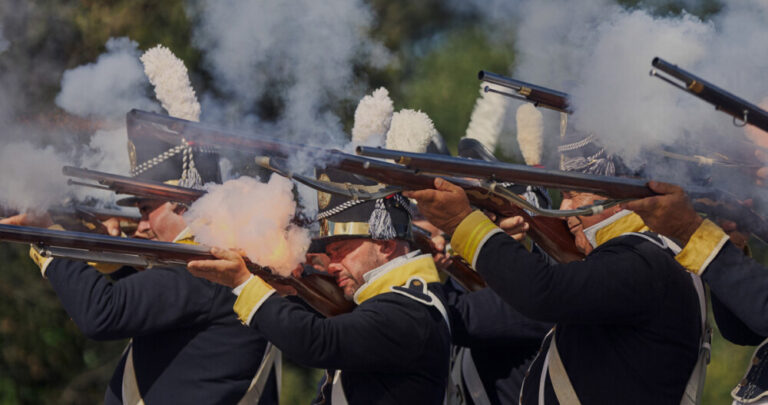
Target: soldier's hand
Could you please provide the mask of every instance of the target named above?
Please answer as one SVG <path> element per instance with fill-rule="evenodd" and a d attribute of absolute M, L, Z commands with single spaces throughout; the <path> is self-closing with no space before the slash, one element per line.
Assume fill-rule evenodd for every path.
<path fill-rule="evenodd" d="M 120 224 L 120 218 L 110 218 L 102 222 L 102 224 L 106 229 L 110 236 L 121 236 L 122 230 Z"/>
<path fill-rule="evenodd" d="M 503 217 L 496 221 L 497 225 L 506 233 L 514 239 L 520 241 L 524 239 L 528 230 L 529 230 L 530 226 L 527 222 L 525 222 L 522 216 L 515 216 L 511 217 Z"/>
<path fill-rule="evenodd" d="M 744 233 L 739 230 L 738 226 L 735 222 L 728 220 L 719 220 L 718 224 L 729 236 L 731 242 L 741 250 L 748 253 L 747 245 L 749 238 L 749 234 Z"/>
<path fill-rule="evenodd" d="M 234 288 L 240 285 L 249 279 L 251 274 L 247 267 L 243 258 L 244 252 L 232 249 L 222 249 L 213 247 L 210 253 L 220 260 L 200 260 L 190 261 L 187 265 L 188 270 L 194 275 L 219 284 Z"/>
<path fill-rule="evenodd" d="M 403 193 L 404 196 L 415 199 L 418 203 L 419 210 L 424 217 L 435 226 L 448 234 L 452 234 L 462 220 L 472 213 L 467 196 L 463 189 L 441 178 L 436 178 L 434 184 L 435 189 L 430 189 L 415 191 L 408 191 Z"/>
<path fill-rule="evenodd" d="M 681 187 L 667 183 L 650 181 L 647 186 L 660 195 L 645 198 L 622 203 L 620 207 L 633 211 L 639 215 L 650 229 L 658 233 L 679 240 L 685 245 L 703 220 L 695 211 L 689 199 Z"/>
<path fill-rule="evenodd" d="M 0 224 L 22 226 L 26 226 L 46 228 L 54 224 L 48 213 L 39 214 L 35 213 L 24 213 L 1 219 L 0 220 Z"/>

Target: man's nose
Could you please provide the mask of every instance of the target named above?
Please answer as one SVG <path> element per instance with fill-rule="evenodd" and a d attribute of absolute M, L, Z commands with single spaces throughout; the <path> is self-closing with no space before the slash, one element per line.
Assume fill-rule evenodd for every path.
<path fill-rule="evenodd" d="M 332 262 L 328 264 L 327 269 L 328 273 L 335 276 L 335 275 L 343 270 L 343 267 L 337 262 Z"/>
<path fill-rule="evenodd" d="M 560 209 L 563 210 L 568 210 L 572 209 L 573 205 L 573 203 L 572 199 L 568 198 L 563 198 L 560 205 Z"/>

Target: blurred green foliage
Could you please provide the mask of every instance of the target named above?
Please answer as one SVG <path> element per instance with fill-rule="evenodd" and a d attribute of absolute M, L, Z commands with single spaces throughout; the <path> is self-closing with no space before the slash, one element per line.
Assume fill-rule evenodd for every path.
<path fill-rule="evenodd" d="M 63 70 L 94 61 L 109 37 L 127 36 L 138 42 L 141 50 L 163 43 L 184 61 L 191 73 L 194 86 L 199 92 L 207 88 L 210 78 L 200 67 L 200 52 L 191 45 L 191 31 L 195 16 L 184 8 L 191 3 L 181 0 L 153 1 L 145 0 L 4 0 L 0 5 L 0 19 L 5 35 L 13 44 L 0 60 L 0 76 L 9 70 L 9 64 L 23 68 L 27 75 L 13 79 L 25 90 L 25 98 L 18 103 L 28 109 L 54 109 L 52 99 L 56 95 Z M 476 73 L 480 68 L 506 73 L 514 62 L 513 38 L 491 39 L 472 16 L 454 16 L 440 0 L 411 1 L 403 0 L 367 0 L 376 17 L 370 35 L 386 44 L 396 61 L 382 70 L 360 69 L 357 74 L 374 89 L 383 85 L 389 89 L 397 108 L 420 109 L 429 115 L 452 149 L 465 130 L 479 89 Z M 95 342 L 85 339 L 61 308 L 54 293 L 27 256 L 27 247 L 0 244 L 0 405 L 49 403 L 66 404 L 99 403 L 125 342 Z M 742 376 L 752 349 L 729 344 L 716 331 L 713 342 L 713 353 L 705 389 L 705 404 L 730 403 L 729 392 Z M 323 372 L 302 367 L 288 361 L 284 367 L 282 404 L 308 403 Z M 694 12 L 704 17 L 719 10 L 720 2 L 707 0 Z M 680 13 L 682 1 L 672 0 L 657 8 L 659 14 Z M 338 111 L 349 129 L 355 104 L 339 106 Z M 765 263 L 766 250 L 760 247 L 755 256 Z M 625 5 L 637 5 L 640 0 L 618 0 Z"/>

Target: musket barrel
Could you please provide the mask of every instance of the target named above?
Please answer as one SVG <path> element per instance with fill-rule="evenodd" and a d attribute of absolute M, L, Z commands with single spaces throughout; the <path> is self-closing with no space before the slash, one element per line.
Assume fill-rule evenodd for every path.
<path fill-rule="evenodd" d="M 570 112 L 570 108 L 568 98 L 568 94 L 541 86 L 536 85 L 525 82 L 487 71 L 482 70 L 478 72 L 478 79 L 482 81 L 510 89 L 514 91 L 527 100 L 535 104 L 562 112 Z"/>
<path fill-rule="evenodd" d="M 715 106 L 716 109 L 724 112 L 730 115 L 736 119 L 753 125 L 765 131 L 768 131 L 768 112 L 761 108 L 729 92 L 720 88 L 705 80 L 689 72 L 656 56 L 652 61 L 652 66 L 683 82 L 686 86 L 680 86 L 690 93 Z"/>
<path fill-rule="evenodd" d="M 70 166 L 64 166 L 62 170 L 63 174 L 67 176 L 93 180 L 112 189 L 117 193 L 130 194 L 146 198 L 153 198 L 190 204 L 203 196 L 207 192 L 200 190 L 175 186 L 153 181 L 123 176 Z"/>
<path fill-rule="evenodd" d="M 502 182 L 508 182 L 568 190 L 588 192 L 604 195 L 619 199 L 642 198 L 655 195 L 646 185 L 646 180 L 592 175 L 539 168 L 503 162 L 488 162 L 470 159 L 431 154 L 424 154 L 404 152 L 379 148 L 360 146 L 356 150 L 359 155 L 379 158 L 390 159 L 409 168 L 427 173 L 433 173 L 449 175 L 459 177 L 470 177 L 487 179 Z"/>

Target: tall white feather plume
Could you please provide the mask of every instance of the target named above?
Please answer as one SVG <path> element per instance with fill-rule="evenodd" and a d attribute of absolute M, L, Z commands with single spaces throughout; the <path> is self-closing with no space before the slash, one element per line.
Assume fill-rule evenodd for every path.
<path fill-rule="evenodd" d="M 382 146 L 384 143 L 384 138 L 390 126 L 394 110 L 393 103 L 389 96 L 387 88 L 381 87 L 373 92 L 373 93 L 362 98 L 357 107 L 354 116 L 354 124 L 352 130 L 352 143 L 359 144 L 370 146 Z"/>
<path fill-rule="evenodd" d="M 491 152 L 495 151 L 504 122 L 504 116 L 508 108 L 509 104 L 507 97 L 494 93 L 486 93 L 483 88 L 489 84 L 482 83 L 480 87 L 480 96 L 476 101 L 465 136 L 480 142 Z"/>
<path fill-rule="evenodd" d="M 437 132 L 431 119 L 424 112 L 408 109 L 404 109 L 393 114 L 389 130 L 386 139 L 386 148 L 403 151 L 418 153 L 422 153 L 426 152 L 428 146 Z"/>
<path fill-rule="evenodd" d="M 532 166 L 541 164 L 542 152 L 542 146 L 543 122 L 542 113 L 530 103 L 524 103 L 518 107 L 516 113 L 517 135 L 517 140 L 522 154 L 526 164 Z"/>
<path fill-rule="evenodd" d="M 157 98 L 168 113 L 172 116 L 192 121 L 199 121 L 201 108 L 190 82 L 187 69 L 182 61 L 175 56 L 169 49 L 161 45 L 157 45 L 144 53 L 140 58 L 144 66 L 145 73 L 154 87 Z"/>

